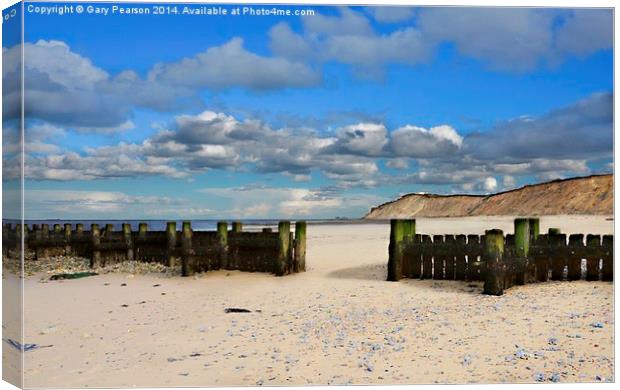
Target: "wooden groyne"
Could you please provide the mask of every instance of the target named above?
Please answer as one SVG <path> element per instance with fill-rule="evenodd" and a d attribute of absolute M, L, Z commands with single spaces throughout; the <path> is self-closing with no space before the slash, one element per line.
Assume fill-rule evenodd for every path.
<path fill-rule="evenodd" d="M 258 232 L 243 232 L 242 222 L 233 222 L 230 230 L 227 222 L 218 222 L 216 231 L 193 231 L 189 221 L 184 221 L 178 230 L 176 222 L 168 222 L 165 231 L 149 231 L 146 223 L 140 223 L 137 231 L 132 231 L 130 224 L 124 223 L 118 232 L 111 223 L 104 226 L 92 224 L 89 230 L 84 230 L 83 224 L 54 224 L 51 229 L 48 224 L 34 225 L 32 229 L 27 226 L 3 224 L 3 251 L 21 249 L 22 241 L 25 249 L 33 251 L 36 259 L 62 255 L 90 258 L 92 267 L 103 266 L 124 261 L 156 262 L 169 266 L 181 266 L 182 276 L 188 276 L 194 273 L 220 269 L 272 273 L 278 276 L 305 271 L 306 239 L 306 221 L 295 222 L 295 233 L 291 233 L 291 224 L 288 220 L 279 222 L 277 233 L 268 228 Z"/>
<path fill-rule="evenodd" d="M 574 234 L 567 236 L 554 227 L 545 234 L 540 234 L 539 229 L 540 224 L 538 218 L 519 218 L 514 221 L 514 234 L 508 234 L 496 229 L 486 231 L 484 235 L 436 235 L 432 236 L 416 234 L 416 220 L 392 219 L 391 224 L 387 281 L 397 281 L 403 278 L 447 280 L 484 281 L 484 294 L 501 295 L 505 289 L 515 285 L 552 280 L 566 280 L 613 281 L 613 235 L 593 235 Z"/>

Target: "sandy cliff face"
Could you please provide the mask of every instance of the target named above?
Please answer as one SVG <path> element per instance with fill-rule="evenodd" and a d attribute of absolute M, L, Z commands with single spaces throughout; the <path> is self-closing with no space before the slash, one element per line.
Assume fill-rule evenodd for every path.
<path fill-rule="evenodd" d="M 475 195 L 452 195 L 410 194 L 372 209 L 364 218 L 368 219 L 410 218 L 415 217 L 451 217 L 493 215 L 522 215 L 526 216 L 575 214 L 608 215 L 613 215 L 613 175 L 597 175 L 587 177 L 559 180 L 527 186 L 517 189 L 505 192 L 483 196 Z"/>

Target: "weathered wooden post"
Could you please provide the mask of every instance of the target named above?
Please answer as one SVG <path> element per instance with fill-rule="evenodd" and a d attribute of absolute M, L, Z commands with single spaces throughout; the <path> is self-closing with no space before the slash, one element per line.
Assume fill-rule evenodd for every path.
<path fill-rule="evenodd" d="M 71 243 L 72 229 L 72 225 L 68 223 L 64 224 L 64 231 L 65 251 L 65 255 L 67 256 L 71 255 L 72 250 Z"/>
<path fill-rule="evenodd" d="M 540 231 L 540 219 L 538 218 L 528 218 L 529 225 L 530 239 L 530 243 L 533 243 L 535 239 L 539 237 Z"/>
<path fill-rule="evenodd" d="M 242 227 L 242 222 L 238 221 L 234 221 L 233 223 L 232 221 L 232 232 L 233 232 L 237 233 L 242 232 L 243 228 Z"/>
<path fill-rule="evenodd" d="M 568 265 L 567 280 L 571 281 L 580 280 L 581 278 L 581 264 L 583 256 L 583 248 L 584 246 L 583 241 L 584 237 L 583 234 L 573 234 L 569 236 L 568 253 Z"/>
<path fill-rule="evenodd" d="M 93 252 L 91 260 L 91 268 L 94 267 L 101 266 L 101 257 L 100 246 L 101 240 L 99 225 L 97 224 L 91 224 L 91 236 Z"/>
<path fill-rule="evenodd" d="M 422 235 L 422 274 L 421 279 L 432 279 L 433 274 L 432 270 L 433 266 L 432 262 L 433 258 L 433 243 L 431 237 L 428 235 Z"/>
<path fill-rule="evenodd" d="M 84 232 L 84 225 L 81 223 L 77 223 L 76 226 L 76 236 L 81 237 L 83 237 L 82 236 Z"/>
<path fill-rule="evenodd" d="M 413 254 L 412 252 L 413 248 L 413 242 L 415 234 L 415 219 L 407 219 L 403 221 L 403 244 L 402 263 L 401 276 L 406 278 L 411 277 L 411 273 Z"/>
<path fill-rule="evenodd" d="M 603 262 L 602 269 L 602 281 L 613 281 L 613 235 L 604 235 L 602 239 Z"/>
<path fill-rule="evenodd" d="M 454 235 L 445 235 L 445 279 L 450 280 L 455 280 L 455 268 L 456 246 L 456 241 Z"/>
<path fill-rule="evenodd" d="M 122 225 L 123 239 L 126 247 L 126 251 L 127 261 L 133 261 L 135 256 L 134 255 L 134 249 L 132 235 L 131 225 L 128 223 L 123 223 Z"/>
<path fill-rule="evenodd" d="M 563 261 L 561 252 L 561 230 L 558 228 L 548 228 L 549 254 L 549 262 L 551 270 L 551 280 L 562 280 L 563 274 L 563 266 L 562 268 Z"/>
<path fill-rule="evenodd" d="M 504 272 L 503 256 L 504 252 L 504 239 L 502 230 L 494 229 L 485 231 L 484 262 L 485 260 L 484 285 L 483 293 L 489 295 L 495 295 L 499 296 L 503 294 Z"/>
<path fill-rule="evenodd" d="M 228 267 L 227 259 L 228 249 L 228 225 L 226 221 L 221 221 L 217 223 L 217 232 L 216 234 L 219 245 L 219 263 L 218 268 L 225 269 Z"/>
<path fill-rule="evenodd" d="M 60 239 L 61 241 L 63 236 L 62 232 L 62 228 L 60 224 L 54 224 L 53 227 L 53 237 L 57 244 Z"/>
<path fill-rule="evenodd" d="M 106 240 L 111 240 L 114 230 L 114 225 L 112 224 L 107 224 L 105 225 L 104 236 Z"/>
<path fill-rule="evenodd" d="M 192 276 L 195 272 L 194 265 L 192 262 L 192 238 L 193 234 L 190 221 L 184 221 L 182 225 L 182 235 L 181 239 L 182 249 L 182 276 Z"/>
<path fill-rule="evenodd" d="M 481 280 L 482 276 L 480 272 L 480 266 L 481 262 L 478 261 L 478 257 L 481 253 L 481 245 L 480 236 L 475 234 L 467 235 L 467 280 L 472 281 L 477 280 Z"/>
<path fill-rule="evenodd" d="M 568 254 L 567 239 L 566 234 L 558 234 L 553 236 L 555 243 L 553 247 L 553 254 L 554 258 L 552 264 L 552 274 L 551 276 L 552 280 L 563 280 L 564 276 L 564 271 L 568 264 Z"/>
<path fill-rule="evenodd" d="M 295 244 L 294 253 L 295 259 L 293 272 L 304 272 L 306 269 L 306 233 L 307 225 L 306 221 L 296 221 L 295 226 Z"/>
<path fill-rule="evenodd" d="M 273 269 L 274 275 L 281 276 L 285 274 L 288 261 L 289 257 L 290 237 L 290 221 L 280 221 L 278 225 L 278 232 L 279 236 L 278 241 L 278 254 Z"/>
<path fill-rule="evenodd" d="M 455 275 L 455 279 L 462 281 L 466 279 L 466 236 L 462 234 L 456 236 L 455 251 L 456 256 L 455 257 L 456 264 Z"/>
<path fill-rule="evenodd" d="M 411 247 L 410 253 L 411 259 L 408 260 L 410 264 L 409 277 L 419 279 L 422 274 L 422 236 L 419 234 L 415 234 L 413 237 L 413 241 Z"/>
<path fill-rule="evenodd" d="M 440 280 L 444 279 L 445 252 L 444 241 L 444 235 L 433 235 L 433 280 Z"/>
<path fill-rule="evenodd" d="M 387 281 L 399 281 L 402 277 L 402 268 L 405 232 L 405 220 L 391 219 L 391 225 L 390 240 L 388 250 L 388 254 Z"/>
<path fill-rule="evenodd" d="M 531 255 L 533 260 L 535 264 L 535 281 L 542 282 L 547 282 L 549 277 L 550 257 L 551 259 L 550 250 L 550 245 L 548 235 L 539 235 L 535 241 L 533 246 L 531 249 Z"/>
<path fill-rule="evenodd" d="M 504 246 L 503 261 L 504 267 L 503 271 L 504 275 L 504 284 L 503 289 L 505 290 L 515 285 L 516 283 L 516 264 L 515 257 L 516 259 L 515 250 L 515 239 L 514 234 L 505 234 Z"/>
<path fill-rule="evenodd" d="M 600 245 L 601 239 L 600 235 L 587 234 L 586 243 L 587 258 L 586 263 L 587 263 L 586 280 L 591 281 L 595 281 L 599 280 L 599 261 L 601 257 L 601 250 Z"/>
<path fill-rule="evenodd" d="M 526 283 L 535 282 L 536 280 L 536 262 L 532 253 L 532 247 L 538 238 L 540 234 L 540 222 L 539 218 L 529 218 L 528 221 L 529 221 L 530 245 L 530 249 L 527 257 L 526 274 Z"/>
<path fill-rule="evenodd" d="M 515 283 L 518 285 L 524 285 L 526 281 L 527 258 L 529 254 L 530 240 L 531 236 L 530 229 L 530 220 L 526 218 L 518 218 L 514 220 L 515 260 L 514 258 L 515 274 Z"/>
<path fill-rule="evenodd" d="M 49 224 L 42 224 L 41 227 L 41 238 L 44 240 L 49 240 L 50 236 Z"/>
<path fill-rule="evenodd" d="M 176 264 L 176 250 L 177 242 L 176 221 L 168 221 L 166 229 L 167 245 L 167 252 L 168 266 L 173 268 Z"/>
<path fill-rule="evenodd" d="M 141 240 L 145 240 L 146 238 L 147 233 L 148 229 L 148 224 L 143 222 L 140 222 L 138 228 L 138 236 Z"/>
<path fill-rule="evenodd" d="M 20 252 L 24 251 L 27 247 L 27 229 L 24 225 L 20 224 L 17 224 L 16 229 L 17 250 Z M 20 256 L 21 258 L 21 255 L 17 255 Z"/>

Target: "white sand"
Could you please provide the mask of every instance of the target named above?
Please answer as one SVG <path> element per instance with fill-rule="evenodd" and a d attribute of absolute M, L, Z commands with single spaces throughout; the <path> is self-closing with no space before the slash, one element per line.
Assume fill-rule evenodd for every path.
<path fill-rule="evenodd" d="M 555 374 L 561 382 L 613 380 L 613 284 L 601 282 L 552 282 L 510 288 L 502 298 L 481 295 L 482 283 L 406 280 L 397 283 L 385 282 L 389 225 L 356 225 L 308 226 L 308 272 L 279 278 L 267 274 L 218 271 L 191 278 L 165 278 L 154 276 L 106 275 L 75 280 L 40 283 L 37 276 L 26 279 L 25 294 L 26 342 L 53 346 L 26 353 L 25 387 L 191 386 L 410 383 L 534 382 L 538 373 L 547 381 Z M 418 220 L 418 233 L 480 233 L 494 226 L 512 232 L 511 218 L 489 219 L 464 218 L 448 220 Z M 558 225 L 566 233 L 612 233 L 613 223 L 601 217 L 557 217 L 541 219 L 541 230 Z M 244 314 L 224 314 L 227 306 L 261 311 Z"/>

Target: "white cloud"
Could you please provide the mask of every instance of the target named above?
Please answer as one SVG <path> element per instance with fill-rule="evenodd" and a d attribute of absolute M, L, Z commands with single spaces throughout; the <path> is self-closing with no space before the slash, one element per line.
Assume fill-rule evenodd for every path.
<path fill-rule="evenodd" d="M 384 23 L 396 23 L 405 21 L 412 18 L 415 13 L 415 9 L 411 7 L 403 6 L 371 6 L 366 8 L 367 12 L 371 14 L 377 22 Z"/>
<path fill-rule="evenodd" d="M 390 142 L 391 148 L 397 156 L 403 156 L 417 158 L 425 158 L 440 157 L 445 154 L 452 154 L 459 150 L 463 142 L 463 137 L 458 134 L 452 127 L 445 125 L 433 127 L 429 129 L 411 125 L 407 125 L 396 130 L 392 133 Z"/>
<path fill-rule="evenodd" d="M 491 192 L 496 190 L 498 185 L 496 178 L 492 177 L 488 177 L 484 180 L 483 185 L 483 187 L 485 191 Z"/>
<path fill-rule="evenodd" d="M 243 47 L 243 38 L 234 38 L 222 46 L 212 47 L 203 52 L 175 63 L 156 65 L 149 73 L 148 80 L 154 82 L 161 82 L 193 88 L 212 88 L 219 89 L 234 86 L 242 86 L 250 89 L 265 90 L 289 87 L 306 87 L 318 84 L 321 80 L 320 76 L 306 65 L 299 62 L 292 62 L 284 58 L 270 57 L 263 57 L 248 51 Z"/>

